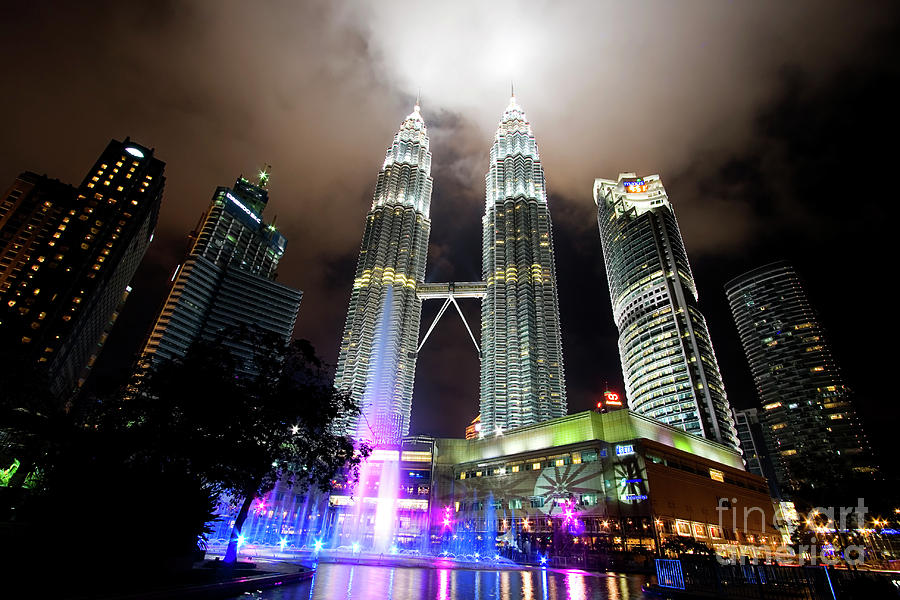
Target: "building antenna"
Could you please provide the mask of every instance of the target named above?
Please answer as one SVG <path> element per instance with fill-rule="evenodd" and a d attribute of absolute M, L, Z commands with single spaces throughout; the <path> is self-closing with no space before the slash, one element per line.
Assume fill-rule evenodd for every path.
<path fill-rule="evenodd" d="M 262 188 L 266 188 L 269 180 L 270 175 L 271 165 L 267 164 L 258 174 L 258 185 Z"/>
<path fill-rule="evenodd" d="M 511 97 L 515 99 L 514 83 L 515 82 L 511 81 Z"/>

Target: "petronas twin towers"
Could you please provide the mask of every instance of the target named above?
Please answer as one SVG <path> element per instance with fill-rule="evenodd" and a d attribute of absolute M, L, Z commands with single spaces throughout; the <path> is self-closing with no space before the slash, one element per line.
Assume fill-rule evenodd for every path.
<path fill-rule="evenodd" d="M 482 298 L 481 357 L 481 414 L 483 435 L 498 435 L 504 431 L 565 415 L 567 409 L 551 224 L 543 171 L 534 135 L 524 112 L 513 96 L 501 119 L 490 154 L 483 225 L 483 282 L 433 284 L 424 282 L 430 228 L 431 160 L 428 135 L 418 104 L 398 130 L 379 173 L 372 206 L 368 214 L 339 355 L 335 386 L 350 391 L 363 409 L 360 416 L 343 423 L 356 438 L 380 444 L 396 444 L 408 432 L 423 298 L 446 298 L 449 303 L 464 288 L 466 296 Z"/>

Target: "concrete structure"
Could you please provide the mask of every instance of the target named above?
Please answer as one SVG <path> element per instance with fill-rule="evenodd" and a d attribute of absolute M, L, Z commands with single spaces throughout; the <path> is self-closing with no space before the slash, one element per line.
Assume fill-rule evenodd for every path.
<path fill-rule="evenodd" d="M 360 406 L 363 416 L 345 420 L 340 426 L 357 439 L 384 445 L 397 444 L 409 429 L 422 301 L 417 295 L 417 286 L 423 283 L 430 231 L 430 204 L 433 181 L 431 177 L 431 156 L 426 126 L 417 103 L 412 113 L 406 117 L 387 152 L 378 177 L 371 208 L 368 213 L 337 363 L 335 386 L 349 391 Z"/>
<path fill-rule="evenodd" d="M 786 262 L 777 262 L 750 271 L 726 284 L 728 300 L 754 380 L 761 405 L 760 422 L 779 485 L 786 492 L 804 487 L 820 487 L 833 484 L 854 475 L 871 476 L 875 471 L 869 445 L 856 413 L 852 392 L 844 381 L 822 327 L 795 270 Z"/>
<path fill-rule="evenodd" d="M 482 421 L 481 435 L 493 436 L 509 430 L 566 415 L 567 405 L 551 222 L 543 170 L 535 138 L 524 111 L 513 96 L 502 116 L 490 154 L 490 168 L 485 178 L 486 202 L 483 220 L 483 276 L 487 287 L 482 306 L 480 414 Z"/>
<path fill-rule="evenodd" d="M 184 262 L 177 267 L 167 299 L 150 335 L 141 359 L 146 367 L 157 361 L 183 357 L 195 340 L 212 340 L 224 332 L 243 326 L 275 334 L 287 342 L 291 338 L 303 292 L 275 282 L 276 270 L 288 242 L 273 225 L 263 222 L 262 213 L 268 201 L 268 193 L 265 186 L 269 174 L 263 171 L 258 186 L 241 177 L 232 188 L 218 187 L 214 193 L 209 207 L 191 236 L 191 247 Z M 236 357 L 238 373 L 248 377 L 257 374 L 252 344 L 244 340 L 226 338 L 224 342 Z"/>
<path fill-rule="evenodd" d="M 593 196 L 598 208 L 598 219 L 614 319 L 619 331 L 619 350 L 629 407 L 634 411 L 694 434 L 738 448 L 737 435 L 705 319 L 699 308 L 697 293 L 685 248 L 672 207 L 658 174 L 641 178 L 632 173 L 623 173 L 615 180 L 595 179 Z"/>
<path fill-rule="evenodd" d="M 53 395 L 68 400 L 81 386 L 100 351 L 127 295 L 130 283 L 153 237 L 164 186 L 164 163 L 153 156 L 153 151 L 128 139 L 110 142 L 77 188 L 31 173 L 23 173 L 0 199 L 0 346 L 45 368 Z"/>

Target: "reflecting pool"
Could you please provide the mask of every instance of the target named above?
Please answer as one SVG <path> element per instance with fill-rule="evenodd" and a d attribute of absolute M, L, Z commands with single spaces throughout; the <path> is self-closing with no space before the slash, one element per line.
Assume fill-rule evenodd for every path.
<path fill-rule="evenodd" d="M 644 576 L 614 574 L 592 575 L 582 571 L 525 570 L 481 571 L 436 568 L 432 569 L 338 564 L 320 564 L 313 580 L 295 585 L 290 585 L 245 595 L 240 597 L 271 600 L 423 600 L 488 599 L 511 600 L 634 600 L 642 598 L 641 586 L 646 580 Z"/>

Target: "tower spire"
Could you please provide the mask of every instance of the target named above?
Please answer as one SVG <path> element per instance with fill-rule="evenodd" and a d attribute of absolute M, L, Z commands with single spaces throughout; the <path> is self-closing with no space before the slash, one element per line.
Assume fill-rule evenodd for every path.
<path fill-rule="evenodd" d="M 514 83 L 515 82 L 511 81 L 511 98 L 513 99 L 515 98 Z"/>
<path fill-rule="evenodd" d="M 268 183 L 272 166 L 267 164 L 258 174 L 258 186 L 262 188 L 266 188 Z"/>

